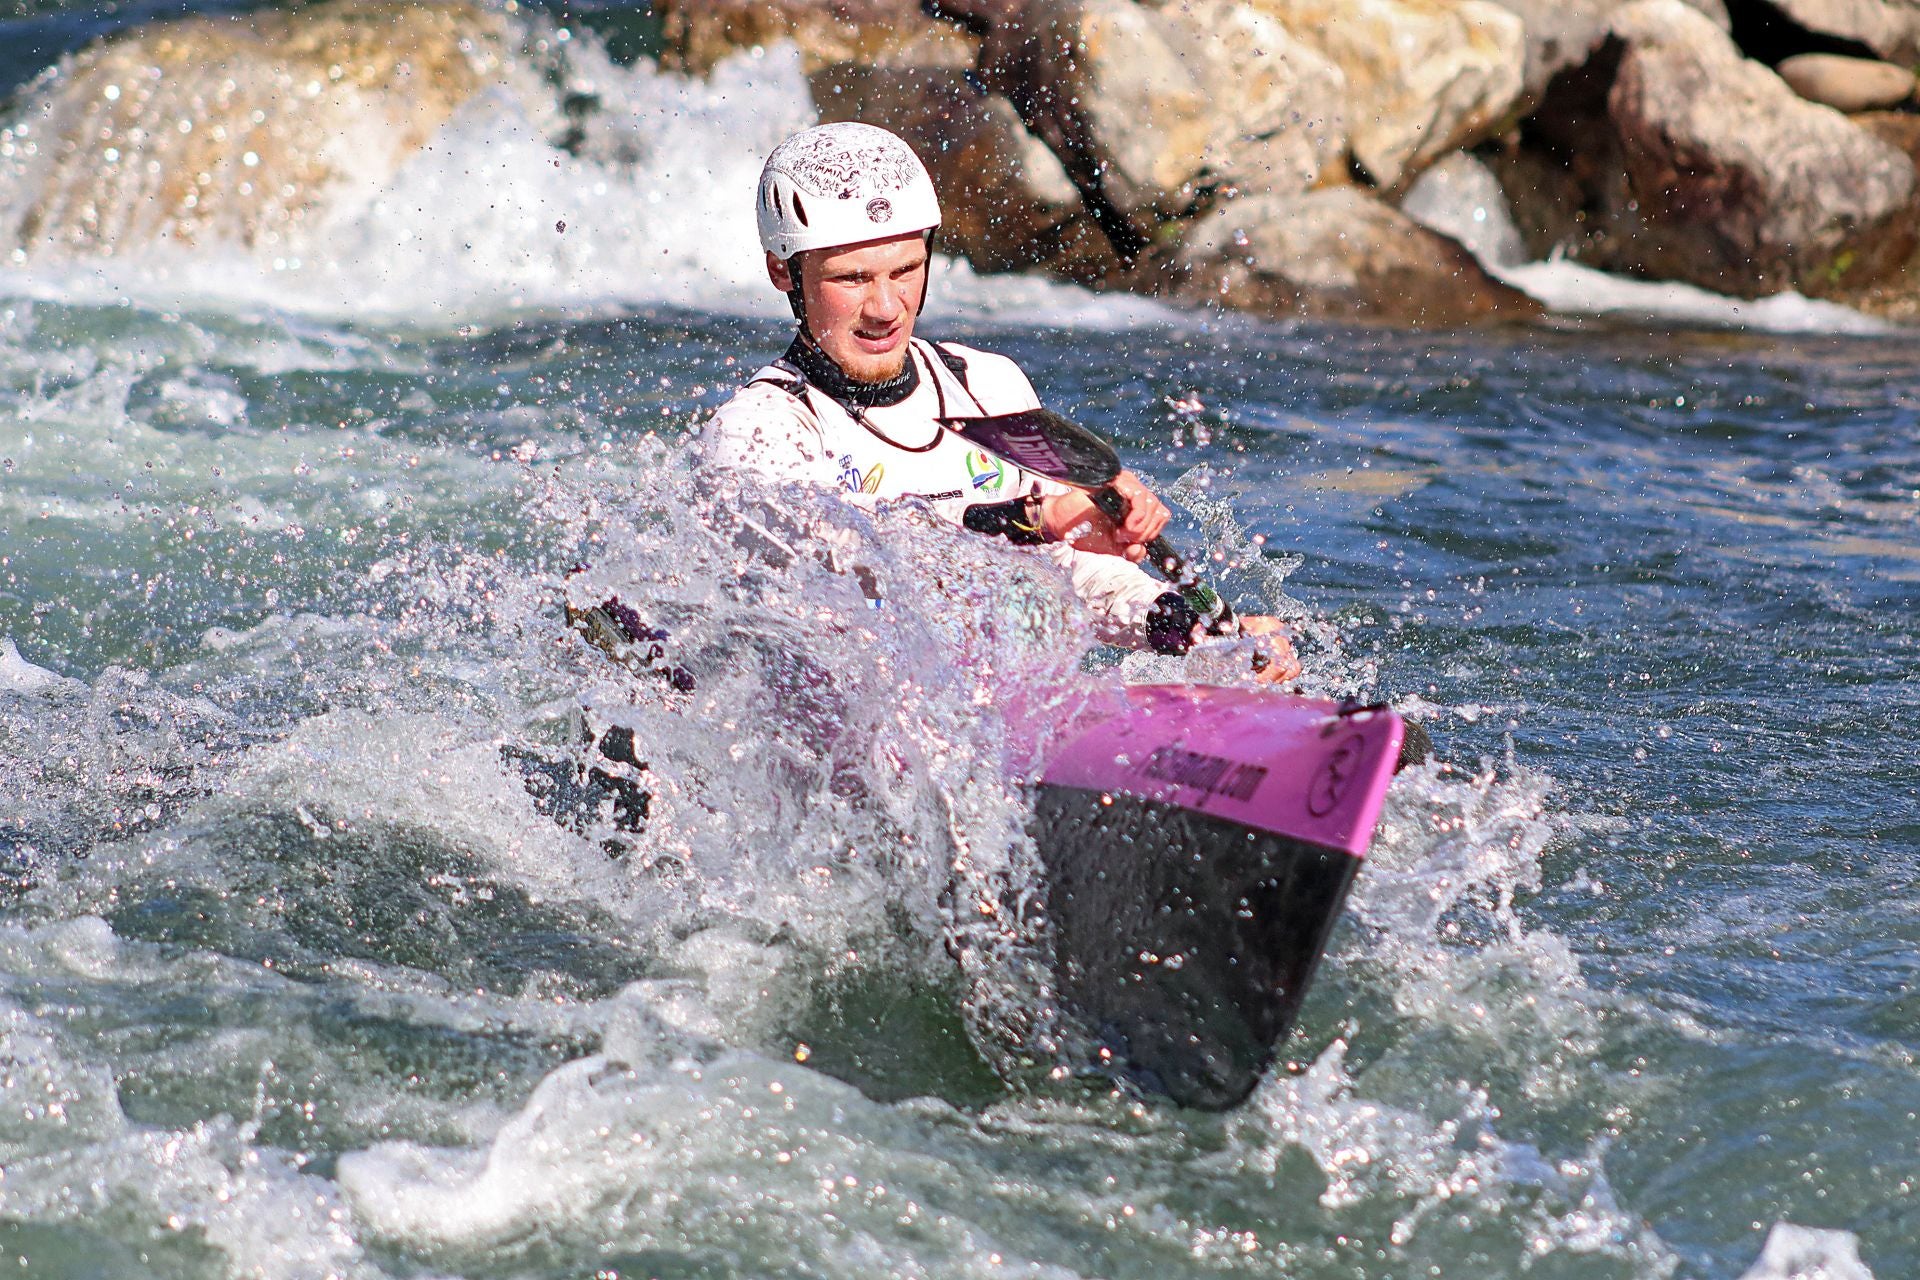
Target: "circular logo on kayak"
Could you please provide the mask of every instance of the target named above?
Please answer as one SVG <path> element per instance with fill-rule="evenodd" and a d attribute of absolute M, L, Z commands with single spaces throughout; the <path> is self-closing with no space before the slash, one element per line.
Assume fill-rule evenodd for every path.
<path fill-rule="evenodd" d="M 1334 748 L 1321 765 L 1309 785 L 1306 802 L 1308 811 L 1313 817 L 1324 817 L 1335 809 L 1346 796 L 1354 780 L 1359 776 L 1365 741 L 1362 734 L 1351 735 Z"/>
<path fill-rule="evenodd" d="M 875 197 L 866 204 L 866 214 L 872 222 L 881 223 L 889 220 L 892 216 L 893 212 L 891 204 L 887 199 Z"/>

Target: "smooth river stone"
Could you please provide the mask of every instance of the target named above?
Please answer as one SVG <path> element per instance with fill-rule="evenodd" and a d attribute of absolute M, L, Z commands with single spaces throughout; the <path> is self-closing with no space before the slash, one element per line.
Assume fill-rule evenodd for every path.
<path fill-rule="evenodd" d="M 1914 74 L 1906 68 L 1882 61 L 1829 54 L 1809 53 L 1784 59 L 1775 70 L 1800 97 L 1850 113 L 1892 108 L 1913 96 L 1916 85 Z"/>

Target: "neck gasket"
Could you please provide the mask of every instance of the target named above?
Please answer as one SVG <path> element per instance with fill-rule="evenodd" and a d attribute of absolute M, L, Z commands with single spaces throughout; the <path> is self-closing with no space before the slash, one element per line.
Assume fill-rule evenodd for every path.
<path fill-rule="evenodd" d="M 807 382 L 843 405 L 861 408 L 888 407 L 903 402 L 918 388 L 920 375 L 910 350 L 901 372 L 893 378 L 879 382 L 863 382 L 850 378 L 833 359 L 803 333 L 796 336 L 783 357 L 797 369 Z"/>

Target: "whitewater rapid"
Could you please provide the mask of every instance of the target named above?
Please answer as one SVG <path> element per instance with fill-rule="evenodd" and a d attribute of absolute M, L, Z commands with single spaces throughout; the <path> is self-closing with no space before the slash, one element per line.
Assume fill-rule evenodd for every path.
<path fill-rule="evenodd" d="M 298 253 L 165 244 L 99 261 L 17 256 L 0 270 L 0 821 L 0 1252 L 66 1274 L 517 1277 L 560 1274 L 1288 1275 L 1864 1276 L 1861 1250 L 1911 1259 L 1898 1180 L 1911 1090 L 1899 993 L 1876 1005 L 1821 969 L 1783 996 L 1811 938 L 1843 950 L 1832 971 L 1898 970 L 1900 865 L 1823 799 L 1840 769 L 1896 854 L 1915 486 L 1899 348 L 1672 342 L 1671 363 L 1603 330 L 1510 337 L 1365 335 L 1257 323 L 941 264 L 929 324 L 1016 354 L 1057 402 L 1111 433 L 1189 512 L 1179 532 L 1224 570 L 1237 603 L 1294 615 L 1314 692 L 1390 698 L 1435 730 L 1441 761 L 1403 774 L 1297 1037 L 1246 1109 L 1197 1117 L 1074 1074 L 1071 1043 L 1051 1041 L 1034 934 L 981 912 L 1032 864 L 998 698 L 1087 679 L 1229 679 L 1223 666 L 1102 653 L 1074 604 L 1024 557 L 892 516 L 775 500 L 862 547 L 888 606 L 808 558 L 777 566 L 732 542 L 743 502 L 704 486 L 684 443 L 704 412 L 784 340 L 785 302 L 764 284 L 746 209 L 760 153 L 812 112 L 791 50 L 741 56 L 704 82 L 616 64 L 579 38 L 568 62 L 599 103 L 570 148 L 550 141 L 551 87 L 480 95 L 386 184 L 358 186 Z M 650 844 L 623 852 L 541 814 L 506 749 L 565 749 L 585 712 L 640 734 L 659 790 Z M 561 600 L 633 592 L 701 677 L 692 692 L 614 672 L 563 626 Z M 1814 307 L 1782 325 L 1851 334 L 1851 320 Z M 946 894 L 960 854 L 976 893 Z"/>

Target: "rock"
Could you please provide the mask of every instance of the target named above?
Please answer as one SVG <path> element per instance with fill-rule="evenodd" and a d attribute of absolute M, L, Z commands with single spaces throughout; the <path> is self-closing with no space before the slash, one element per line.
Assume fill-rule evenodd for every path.
<path fill-rule="evenodd" d="M 664 45 L 661 62 L 668 69 L 705 75 L 718 61 L 739 50 L 789 40 L 799 47 L 810 71 L 845 62 L 872 65 L 966 67 L 974 60 L 977 42 L 952 25 L 927 17 L 919 0 L 654 0 L 653 11 L 661 18 Z"/>
<path fill-rule="evenodd" d="M 1859 46 L 1853 53 L 1870 52 L 1888 61 L 1911 66 L 1920 60 L 1920 7 L 1910 3 L 1885 3 L 1881 0 L 1743 0 L 1746 5 L 1764 12 L 1753 15 L 1756 22 L 1764 20 L 1769 9 L 1804 31 L 1835 38 Z M 1813 48 L 1813 43 L 1803 42 L 1797 52 Z M 1841 48 L 1828 48 L 1822 51 L 1841 53 Z"/>
<path fill-rule="evenodd" d="M 30 254 L 108 255 L 167 238 L 181 242 L 224 240 L 256 247 L 284 243 L 318 218 L 342 186 L 383 181 L 480 89 L 520 74 L 503 16 L 491 8 L 462 3 L 436 6 L 343 0 L 287 12 L 266 11 L 156 23 L 124 33 L 68 59 L 41 90 L 45 113 L 12 126 L 9 141 L 28 154 L 23 200 L 6 202 L 22 212 L 12 238 Z"/>
<path fill-rule="evenodd" d="M 1553 76 L 1586 63 L 1609 35 L 1612 14 L 1632 0 L 1490 0 L 1521 19 L 1526 46 L 1525 85 L 1522 96 L 1523 109 L 1541 101 Z M 1722 0 L 1688 0 L 1723 29 L 1730 29 L 1730 18 Z"/>
<path fill-rule="evenodd" d="M 1250 3 L 1216 0 L 1153 9 L 1125 0 L 938 0 L 938 12 L 975 30 L 983 39 L 977 71 L 982 82 L 1007 97 L 1031 132 L 1052 149 L 1121 259 L 1132 262 L 1170 222 L 1194 210 L 1212 188 L 1241 188 L 1261 192 L 1304 189 L 1344 157 L 1345 139 L 1340 105 L 1344 86 L 1338 70 Z"/>
<path fill-rule="evenodd" d="M 1889 112 L 1867 112 L 1854 117 L 1853 123 L 1881 140 L 1905 153 L 1916 165 L 1920 167 L 1920 115 Z"/>
<path fill-rule="evenodd" d="M 1092 0 L 1081 18 L 1082 61 L 1089 71 L 1090 113 L 1097 128 L 1114 142 L 1117 159 L 1164 192 L 1186 192 L 1199 185 L 1228 185 L 1251 195 L 1304 191 L 1341 162 L 1347 143 L 1344 104 L 1348 86 L 1340 70 L 1256 3 L 1202 0 L 1154 11 L 1120 0 Z M 1177 102 L 1166 101 L 1170 87 L 1178 83 Z"/>
<path fill-rule="evenodd" d="M 1123 266 L 1082 205 L 1078 192 L 1053 153 L 1028 132 L 1005 97 L 983 91 L 963 72 L 938 67 L 892 68 L 844 64 L 815 71 L 809 82 L 823 122 L 855 119 L 892 129 L 908 141 L 926 161 L 942 203 L 941 251 L 960 254 L 982 271 L 1042 270 L 1084 283 L 1097 283 L 1119 272 Z"/>
<path fill-rule="evenodd" d="M 1837 289 L 1832 297 L 1865 312 L 1907 324 L 1920 323 L 1920 252 L 1916 252 L 1898 269 L 1861 287 Z M 1855 124 L 1907 155 L 1916 165 L 1920 165 L 1920 115 L 1904 113 L 1866 113 L 1852 118 Z"/>
<path fill-rule="evenodd" d="M 1461 244 L 1425 228 L 1356 187 L 1339 186 L 1291 196 L 1261 196 L 1228 201 L 1192 228 L 1177 254 L 1178 294 L 1190 300 L 1272 315 L 1435 325 L 1451 325 L 1530 318 L 1542 311 L 1537 301 L 1491 277 Z"/>
<path fill-rule="evenodd" d="M 1378 186 L 1397 190 L 1434 158 L 1478 141 L 1505 126 L 1524 89 L 1527 48 L 1521 21 L 1505 9 L 1482 0 L 1251 0 L 1255 7 L 1270 15 L 1339 68 L 1347 83 L 1346 105 L 1354 156 Z"/>
<path fill-rule="evenodd" d="M 1720 28 L 1677 0 L 1638 0 L 1615 16 L 1613 30 L 1624 46 L 1606 103 L 1631 193 L 1625 207 L 1612 210 L 1620 232 L 1614 242 L 1643 273 L 1749 297 L 1790 288 L 1821 295 L 1872 280 L 1905 260 L 1913 245 L 1915 170 L 1906 157 L 1829 108 L 1803 101 L 1767 68 L 1743 58 Z"/>
<path fill-rule="evenodd" d="M 1801 97 L 1849 113 L 1882 110 L 1898 105 L 1914 96 L 1916 81 L 1912 70 L 1884 62 L 1831 54 L 1811 53 L 1787 58 L 1776 67 L 1777 74 Z"/>

